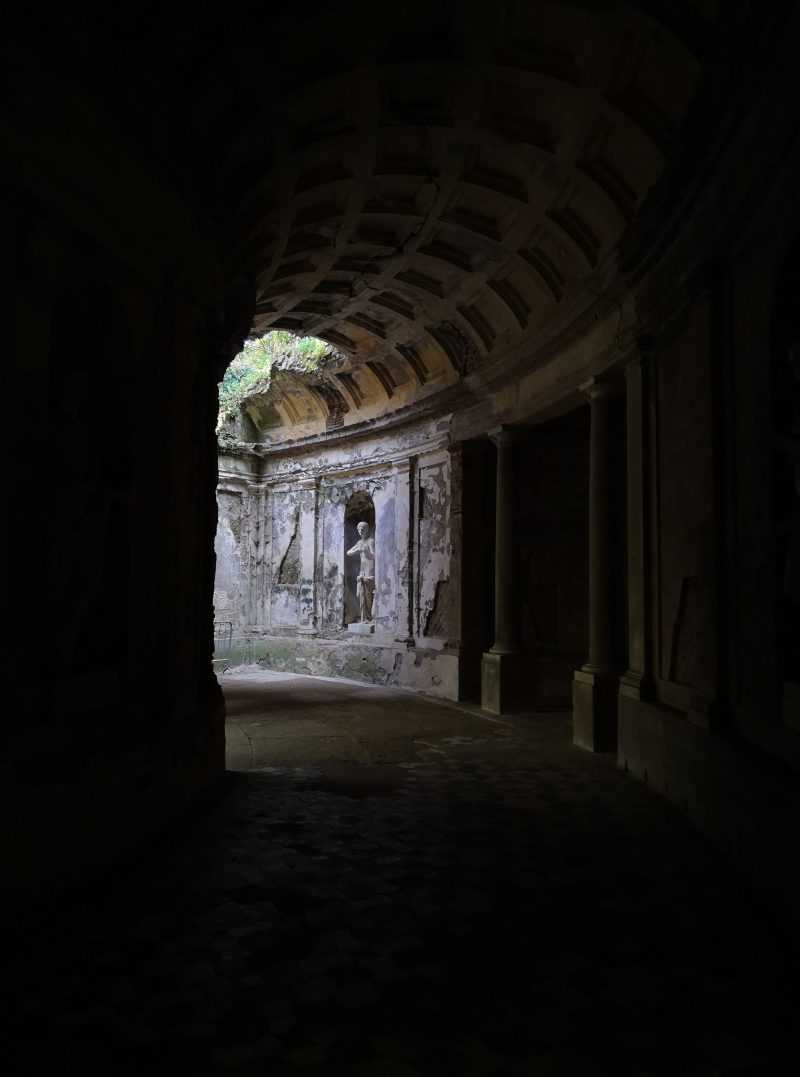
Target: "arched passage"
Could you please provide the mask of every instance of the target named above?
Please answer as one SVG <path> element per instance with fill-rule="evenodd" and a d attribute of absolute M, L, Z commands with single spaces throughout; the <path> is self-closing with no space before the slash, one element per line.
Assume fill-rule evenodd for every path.
<path fill-rule="evenodd" d="M 344 553 L 341 533 L 326 554 L 326 529 L 357 487 L 370 489 L 379 539 L 375 636 L 357 669 L 452 698 L 460 691 L 466 580 L 464 536 L 473 528 L 475 490 L 465 491 L 465 443 L 553 420 L 613 383 L 625 392 L 628 669 L 608 679 L 622 714 L 619 763 L 680 802 L 696 821 L 755 864 L 771 850 L 772 878 L 781 877 L 779 849 L 735 812 L 736 789 L 761 779 L 748 754 L 753 739 L 775 767 L 795 768 L 797 749 L 781 737 L 751 735 L 762 716 L 756 698 L 747 719 L 725 672 L 753 667 L 727 620 L 722 562 L 745 565 L 755 585 L 767 559 L 751 501 L 730 512 L 738 472 L 750 460 L 729 427 L 737 388 L 729 341 L 770 305 L 724 290 L 756 245 L 771 268 L 797 163 L 793 100 L 797 15 L 790 4 L 472 4 L 433 15 L 429 3 L 376 12 L 349 2 L 325 9 L 237 14 L 236 7 L 199 9 L 191 23 L 117 9 L 88 25 L 70 10 L 24 13 L 30 31 L 9 41 L 3 217 L 14 290 L 9 292 L 15 400 L 9 409 L 12 643 L 5 655 L 14 721 L 7 754 L 9 817 L 21 821 L 9 858 L 20 891 L 78 877 L 146 836 L 213 785 L 222 772 L 223 711 L 212 672 L 215 384 L 248 335 L 274 328 L 322 337 L 343 358 L 313 379 L 286 372 L 228 445 L 223 480 L 242 492 L 247 586 L 241 593 L 249 635 L 284 660 L 334 655 L 326 671 L 353 674 L 336 638 L 320 640 L 323 627 L 342 633 Z M 18 682 L 46 613 L 56 656 L 32 685 Z M 546 591 L 556 567 L 530 565 L 527 578 Z M 735 407 L 753 419 L 756 405 L 745 391 Z M 264 40 L 281 42 L 268 65 L 261 52 Z M 509 567 L 521 552 L 503 532 Z M 597 442 L 611 429 L 600 406 Z M 520 600 L 505 573 L 503 596 Z M 741 230 L 758 215 L 760 235 Z M 754 369 L 767 352 L 740 364 Z"/>

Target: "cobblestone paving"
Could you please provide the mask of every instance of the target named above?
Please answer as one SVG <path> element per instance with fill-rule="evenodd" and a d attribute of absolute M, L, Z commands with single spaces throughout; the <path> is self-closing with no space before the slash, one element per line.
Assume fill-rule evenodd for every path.
<path fill-rule="evenodd" d="M 566 715 L 494 723 L 397 692 L 379 697 L 381 707 L 432 709 L 425 720 L 442 725 L 381 763 L 323 759 L 304 765 L 261 765 L 232 777 L 226 795 L 136 871 L 40 927 L 36 940 L 11 959 L 2 1073 L 73 1074 L 93 1065 L 106 1074 L 188 1073 L 351 1075 L 359 1077 L 562 1075 L 763 1075 L 795 1072 L 795 1062 L 780 1062 L 781 1048 L 790 1042 L 798 1008 L 792 969 L 784 947 L 732 874 L 667 805 L 602 759 L 572 749 Z"/>

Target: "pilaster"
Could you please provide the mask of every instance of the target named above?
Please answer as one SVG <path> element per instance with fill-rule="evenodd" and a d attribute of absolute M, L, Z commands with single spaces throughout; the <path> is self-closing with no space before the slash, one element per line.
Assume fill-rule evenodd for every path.
<path fill-rule="evenodd" d="M 397 563 L 396 592 L 396 622 L 395 637 L 398 642 L 413 644 L 413 583 L 414 575 L 413 522 L 414 476 L 417 458 L 412 457 L 396 461 L 392 465 L 395 484 L 395 536 Z"/>
<path fill-rule="evenodd" d="M 651 349 L 649 342 L 643 341 L 634 357 L 629 361 L 625 369 L 627 454 L 626 474 L 627 534 L 627 610 L 628 666 L 620 681 L 620 696 L 637 700 L 650 697 L 652 677 L 652 620 L 649 607 L 649 532 L 650 510 L 648 496 L 649 441 L 647 395 L 651 373 L 649 368 Z"/>
<path fill-rule="evenodd" d="M 590 436 L 589 527 L 589 654 L 587 663 L 573 675 L 573 739 L 575 744 L 590 751 L 601 752 L 615 750 L 616 742 L 618 676 L 613 665 L 611 607 L 609 420 L 609 400 L 613 392 L 609 383 L 592 378 L 580 387 L 588 398 L 591 411 Z"/>
<path fill-rule="evenodd" d="M 484 709 L 500 714 L 509 712 L 519 705 L 527 673 L 519 646 L 518 621 L 518 594 L 514 524 L 513 432 L 507 427 L 502 427 L 490 434 L 497 449 L 497 466 L 495 529 L 495 634 L 493 646 L 482 657 L 482 677 L 481 704 Z"/>

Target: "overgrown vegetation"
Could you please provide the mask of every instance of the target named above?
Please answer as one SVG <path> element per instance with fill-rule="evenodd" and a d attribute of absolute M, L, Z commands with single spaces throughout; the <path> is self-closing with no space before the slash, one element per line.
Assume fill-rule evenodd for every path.
<path fill-rule="evenodd" d="M 242 351 L 233 359 L 219 386 L 219 425 L 236 415 L 238 409 L 246 397 L 257 391 L 267 391 L 274 367 L 312 373 L 318 369 L 321 358 L 331 348 L 325 342 L 313 337 L 298 337 L 285 330 L 273 330 L 259 338 L 247 341 Z"/>

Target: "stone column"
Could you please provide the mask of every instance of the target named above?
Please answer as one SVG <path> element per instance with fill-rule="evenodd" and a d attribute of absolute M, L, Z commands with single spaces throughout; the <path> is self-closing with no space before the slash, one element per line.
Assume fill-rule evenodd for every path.
<path fill-rule="evenodd" d="M 491 650 L 484 653 L 482 663 L 482 708 L 497 713 L 506 713 L 519 704 L 522 684 L 522 657 L 519 651 L 518 624 L 518 582 L 515 550 L 514 519 L 513 436 L 509 428 L 501 428 L 490 435 L 497 448 L 496 506 L 495 513 L 495 637 Z"/>
<path fill-rule="evenodd" d="M 628 668 L 621 678 L 619 690 L 620 698 L 639 700 L 647 695 L 651 676 L 651 629 L 647 591 L 648 567 L 647 525 L 649 508 L 646 482 L 648 454 L 647 450 L 646 399 L 646 355 L 641 350 L 626 366 L 627 496 L 627 579 Z"/>
<path fill-rule="evenodd" d="M 593 378 L 581 387 L 589 399 L 591 412 L 590 439 L 589 524 L 589 654 L 587 663 L 575 673 L 573 684 L 573 738 L 576 745 L 595 752 L 615 750 L 616 744 L 616 703 L 617 677 L 613 668 L 611 606 L 609 430 L 609 386 Z"/>

